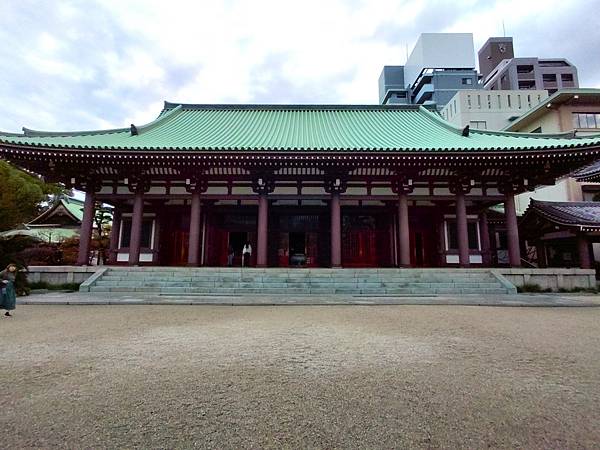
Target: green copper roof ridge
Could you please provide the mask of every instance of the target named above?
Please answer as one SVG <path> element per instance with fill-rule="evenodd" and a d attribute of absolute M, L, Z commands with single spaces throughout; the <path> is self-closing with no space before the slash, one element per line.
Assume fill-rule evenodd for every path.
<path fill-rule="evenodd" d="M 341 111 L 346 110 L 379 110 L 383 111 L 390 110 L 419 111 L 422 105 L 391 105 L 369 104 L 273 104 L 238 104 L 234 103 L 228 104 L 199 104 L 172 102 L 164 101 L 164 109 L 169 110 L 180 106 L 186 110 L 273 110 L 286 111 L 295 110 L 299 111 L 306 110 L 337 110 Z"/>
<path fill-rule="evenodd" d="M 16 134 L 16 136 L 33 137 L 51 137 L 74 136 L 79 136 L 83 135 L 87 136 L 109 134 L 125 132 L 129 132 L 131 128 L 118 128 L 97 130 L 75 131 L 47 131 L 35 130 L 23 127 L 23 134 Z"/>
<path fill-rule="evenodd" d="M 172 118 L 176 116 L 183 111 L 182 105 L 181 104 L 167 111 L 165 107 L 164 113 L 159 114 L 157 118 L 147 124 L 136 127 L 138 131 L 138 135 L 148 131 L 168 121 Z"/>
<path fill-rule="evenodd" d="M 429 110 L 422 105 L 419 105 L 419 111 L 446 129 L 462 136 L 463 129 L 456 126 L 447 121 L 440 115 Z"/>

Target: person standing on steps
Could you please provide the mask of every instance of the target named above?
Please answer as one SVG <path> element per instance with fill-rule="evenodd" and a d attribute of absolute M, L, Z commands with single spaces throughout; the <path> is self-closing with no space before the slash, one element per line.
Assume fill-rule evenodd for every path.
<path fill-rule="evenodd" d="M 0 309 L 6 309 L 5 316 L 11 317 L 10 311 L 14 310 L 16 307 L 16 293 L 14 284 L 16 279 L 17 271 L 17 266 L 14 264 L 9 264 L 4 270 L 0 272 Z"/>
<path fill-rule="evenodd" d="M 235 253 L 234 247 L 230 244 L 228 248 L 227 265 L 228 267 L 232 267 L 233 265 L 233 264 Z"/>
<path fill-rule="evenodd" d="M 242 267 L 248 267 L 250 266 L 250 262 L 252 251 L 252 247 L 250 243 L 248 242 L 247 241 L 243 248 L 242 253 Z"/>

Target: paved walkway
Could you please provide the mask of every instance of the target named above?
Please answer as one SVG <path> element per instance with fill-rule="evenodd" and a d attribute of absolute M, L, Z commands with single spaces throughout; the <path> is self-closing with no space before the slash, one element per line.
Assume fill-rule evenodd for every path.
<path fill-rule="evenodd" d="M 353 295 L 290 296 L 258 295 L 159 295 L 155 296 L 127 295 L 110 295 L 104 294 L 47 292 L 49 293 L 35 293 L 27 297 L 20 297 L 17 304 L 44 305 L 115 305 L 147 304 L 160 305 L 222 305 L 261 306 L 284 305 L 454 305 L 477 306 L 531 306 L 554 307 L 587 307 L 600 306 L 600 295 L 562 294 L 538 294 L 492 295 L 484 297 L 477 295 L 445 296 L 375 296 Z"/>

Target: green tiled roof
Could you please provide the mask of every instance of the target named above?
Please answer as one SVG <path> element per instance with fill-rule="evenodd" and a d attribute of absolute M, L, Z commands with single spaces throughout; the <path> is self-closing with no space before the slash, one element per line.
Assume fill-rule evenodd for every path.
<path fill-rule="evenodd" d="M 71 197 L 62 197 L 61 202 L 66 208 L 77 220 L 82 221 L 83 217 L 83 210 L 84 202 Z"/>
<path fill-rule="evenodd" d="M 192 105 L 165 103 L 165 108 L 156 120 L 146 125 L 113 130 L 81 132 L 41 132 L 24 129 L 24 134 L 0 134 L 0 143 L 30 146 L 62 148 L 141 150 L 252 151 L 364 151 L 370 150 L 415 152 L 420 151 L 459 151 L 528 150 L 600 146 L 600 135 L 583 138 L 568 138 L 531 134 L 494 132 L 471 130 L 468 136 L 463 136 L 461 130 L 447 123 L 439 116 L 423 107 L 407 106 L 297 105 Z"/>
<path fill-rule="evenodd" d="M 36 225 L 53 223 L 52 218 L 61 207 L 77 222 L 81 222 L 83 218 L 83 202 L 72 197 L 62 196 L 49 208 L 30 222 L 31 225 Z"/>

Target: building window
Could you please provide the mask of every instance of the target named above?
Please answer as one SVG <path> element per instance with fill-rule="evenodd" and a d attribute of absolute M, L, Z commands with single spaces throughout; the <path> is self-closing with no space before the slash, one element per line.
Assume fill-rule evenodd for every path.
<path fill-rule="evenodd" d="M 498 95 L 497 99 L 498 101 L 498 108 L 500 109 L 502 108 L 501 95 Z"/>
<path fill-rule="evenodd" d="M 544 82 L 556 82 L 556 74 L 543 74 L 542 77 Z"/>
<path fill-rule="evenodd" d="M 454 114 L 458 113 L 457 112 L 457 103 L 455 99 L 453 103 L 454 110 Z"/>
<path fill-rule="evenodd" d="M 561 80 L 564 82 L 573 82 L 574 80 L 573 74 L 568 74 L 569 73 L 565 74 L 561 74 Z"/>
<path fill-rule="evenodd" d="M 517 68 L 517 73 L 523 74 L 528 73 L 530 73 L 534 71 L 533 65 L 518 65 Z"/>
<path fill-rule="evenodd" d="M 477 95 L 477 106 L 480 110 L 481 108 L 481 95 Z"/>
<path fill-rule="evenodd" d="M 152 239 L 153 219 L 144 219 L 142 222 L 142 227 L 140 247 L 143 248 L 152 248 L 152 244 L 151 239 Z M 130 243 L 131 235 L 132 218 L 123 218 L 122 222 L 121 235 L 121 242 L 120 247 L 125 248 L 129 247 Z"/>
<path fill-rule="evenodd" d="M 462 84 L 465 85 L 472 85 L 472 79 L 470 78 L 462 78 Z"/>
<path fill-rule="evenodd" d="M 476 129 L 485 130 L 487 129 L 487 125 L 486 121 L 470 121 L 469 124 L 470 128 Z"/>
<path fill-rule="evenodd" d="M 573 128 L 586 128 L 588 129 L 593 128 L 600 128 L 600 113 L 573 113 Z"/>
<path fill-rule="evenodd" d="M 527 97 L 527 101 L 528 107 L 530 110 L 531 106 L 531 95 L 528 94 Z"/>
<path fill-rule="evenodd" d="M 509 93 L 507 96 L 507 102 L 508 108 L 511 108 L 512 107 L 511 102 L 511 96 Z"/>
<path fill-rule="evenodd" d="M 469 95 L 467 95 L 467 103 L 468 109 L 471 109 L 472 107 L 471 96 Z"/>
<path fill-rule="evenodd" d="M 446 221 L 448 241 L 447 243 L 448 247 L 448 250 L 458 250 L 458 246 L 457 225 L 455 219 L 450 219 Z M 469 250 L 479 250 L 478 225 L 476 221 L 469 221 L 467 224 Z"/>
<path fill-rule="evenodd" d="M 492 105 L 491 104 L 491 95 L 487 95 L 487 105 L 488 109 L 491 109 Z"/>

